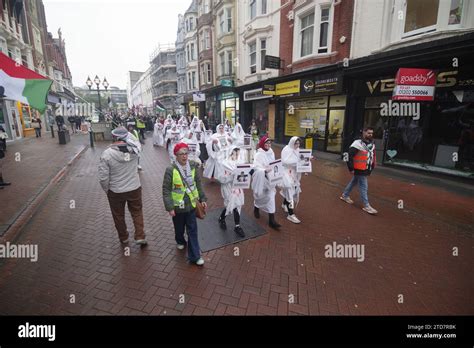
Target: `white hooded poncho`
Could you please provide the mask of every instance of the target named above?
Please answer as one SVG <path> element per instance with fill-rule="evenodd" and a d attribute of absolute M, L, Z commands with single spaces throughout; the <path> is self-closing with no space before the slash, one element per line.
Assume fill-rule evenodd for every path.
<path fill-rule="evenodd" d="M 235 160 L 232 159 L 232 152 L 227 159 L 222 162 L 222 169 L 219 173 L 218 181 L 221 183 L 221 194 L 224 200 L 224 204 L 226 208 L 226 215 L 231 214 L 234 209 L 238 209 L 239 215 L 241 212 L 241 208 L 244 204 L 244 193 L 243 189 L 237 188 L 233 188 L 234 171 L 237 167 L 237 165 L 241 163 L 239 159 Z"/>
<path fill-rule="evenodd" d="M 154 126 L 153 141 L 153 145 L 162 146 L 164 145 L 163 128 L 164 128 L 162 124 L 157 120 Z"/>
<path fill-rule="evenodd" d="M 301 173 L 297 173 L 297 165 L 299 158 L 298 159 L 299 150 L 294 148 L 295 142 L 300 138 L 296 137 L 292 137 L 289 142 L 287 146 L 284 147 L 281 154 L 282 163 L 284 170 L 283 176 L 283 180 L 281 185 L 282 189 L 279 193 L 289 202 L 293 202 L 294 208 L 298 203 L 299 199 L 299 195 L 301 191 L 300 184 L 301 177 Z"/>
<path fill-rule="evenodd" d="M 217 127 L 217 132 L 213 134 L 207 143 L 206 147 L 209 157 L 207 161 L 204 169 L 203 176 L 207 178 L 212 178 L 214 172 L 214 178 L 218 178 L 222 169 L 222 162 L 229 156 L 229 152 L 232 140 L 224 131 L 220 129 L 224 125 L 220 124 Z M 214 140 L 218 140 L 216 144 L 214 144 Z"/>
<path fill-rule="evenodd" d="M 255 154 L 254 163 L 254 173 L 252 177 L 252 187 L 254 199 L 254 206 L 270 214 L 275 213 L 275 200 L 276 190 L 274 185 L 271 185 L 266 176 L 266 170 L 271 162 L 276 160 L 272 148 L 267 151 L 259 148 Z"/>

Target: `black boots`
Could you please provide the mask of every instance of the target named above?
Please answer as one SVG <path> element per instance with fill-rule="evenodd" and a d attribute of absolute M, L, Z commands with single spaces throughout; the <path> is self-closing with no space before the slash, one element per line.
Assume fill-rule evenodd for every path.
<path fill-rule="evenodd" d="M 12 184 L 8 182 L 4 182 L 3 177 L 4 176 L 0 175 L 0 187 L 5 186 L 11 185 Z"/>
<path fill-rule="evenodd" d="M 235 233 L 239 236 L 243 238 L 244 236 L 245 238 L 245 234 L 243 230 L 240 226 L 241 225 L 237 226 L 234 229 Z"/>
<path fill-rule="evenodd" d="M 218 219 L 221 229 L 225 229 L 223 230 L 227 229 L 225 218 L 220 217 L 219 220 Z"/>
<path fill-rule="evenodd" d="M 281 227 L 281 225 L 276 222 L 275 219 L 275 214 L 269 214 L 269 226 L 274 229 L 277 229 Z"/>
<path fill-rule="evenodd" d="M 259 208 L 255 207 L 254 208 L 254 214 L 255 218 L 259 219 L 260 217 Z"/>

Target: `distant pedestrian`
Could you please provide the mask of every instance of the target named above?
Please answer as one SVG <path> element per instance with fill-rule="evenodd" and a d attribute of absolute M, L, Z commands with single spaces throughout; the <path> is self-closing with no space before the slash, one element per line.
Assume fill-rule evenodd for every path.
<path fill-rule="evenodd" d="M 128 239 L 129 235 L 125 221 L 125 205 L 127 204 L 134 223 L 135 231 L 135 243 L 141 245 L 146 245 L 147 242 L 145 238 L 142 199 L 142 193 L 140 179 L 137 172 L 138 156 L 140 149 L 135 142 L 129 140 L 129 132 L 123 127 L 118 127 L 111 132 L 114 138 L 114 143 L 104 151 L 100 159 L 99 170 L 99 180 L 102 187 L 107 194 L 108 199 L 114 221 L 120 240 L 122 244 L 128 243 Z"/>
<path fill-rule="evenodd" d="M 373 137 L 374 129 L 371 127 L 367 127 L 363 129 L 362 138 L 354 141 L 348 150 L 349 158 L 347 164 L 349 171 L 354 174 L 354 176 L 346 187 L 340 199 L 350 204 L 354 203 L 349 196 L 354 186 L 359 185 L 359 191 L 361 199 L 363 203 L 363 210 L 370 214 L 377 214 L 377 211 L 369 204 L 368 195 L 368 177 L 370 175 L 376 164 L 376 158 L 375 145 L 373 142 Z"/>
<path fill-rule="evenodd" d="M 145 131 L 146 125 L 144 120 L 143 117 L 139 116 L 141 117 L 137 117 L 136 122 L 136 127 L 138 130 L 141 136 L 141 140 L 143 144 L 144 143 L 145 137 Z"/>
<path fill-rule="evenodd" d="M 184 143 L 178 143 L 174 148 L 174 153 L 176 157 L 176 161 L 166 169 L 163 182 L 163 199 L 166 211 L 172 216 L 175 232 L 175 238 L 178 250 L 183 250 L 188 244 L 188 260 L 197 265 L 203 265 L 204 261 L 201 257 L 198 236 L 198 230 L 195 209 L 197 200 L 203 203 L 204 207 L 208 207 L 206 203 L 207 199 L 202 188 L 201 177 L 196 163 L 188 160 L 189 146 Z M 188 237 L 188 243 L 184 237 L 185 227 Z"/>
<path fill-rule="evenodd" d="M 31 123 L 32 126 L 35 130 L 35 134 L 37 138 L 41 136 L 42 122 L 39 116 L 34 116 Z"/>
<path fill-rule="evenodd" d="M 68 117 L 68 121 L 70 124 L 72 133 L 74 134 L 76 133 L 75 116 L 72 115 Z"/>
<path fill-rule="evenodd" d="M 81 131 L 81 117 L 77 115 L 75 117 L 75 123 L 76 131 L 79 132 Z"/>

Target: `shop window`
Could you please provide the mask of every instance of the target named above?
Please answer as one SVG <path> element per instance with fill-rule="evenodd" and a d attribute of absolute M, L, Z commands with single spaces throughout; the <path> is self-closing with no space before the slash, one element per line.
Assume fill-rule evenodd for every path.
<path fill-rule="evenodd" d="M 423 31 L 432 29 L 437 23 L 438 12 L 439 4 L 439 0 L 426 0 L 422 1 L 414 0 L 406 0 L 406 7 L 405 24 L 404 33 L 411 33 L 415 34 L 421 30 Z"/>

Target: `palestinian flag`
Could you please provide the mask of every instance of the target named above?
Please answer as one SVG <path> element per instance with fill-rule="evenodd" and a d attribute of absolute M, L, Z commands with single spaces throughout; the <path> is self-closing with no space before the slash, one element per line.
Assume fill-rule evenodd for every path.
<path fill-rule="evenodd" d="M 0 87 L 3 87 L 4 91 L 4 99 L 17 100 L 43 113 L 46 108 L 46 98 L 53 81 L 48 79 L 41 75 L 27 68 L 22 65 L 18 64 L 7 56 L 0 52 Z"/>
<path fill-rule="evenodd" d="M 158 100 L 155 100 L 155 104 L 156 108 L 158 111 L 162 111 L 162 112 L 166 111 L 166 109 L 164 105 Z"/>

